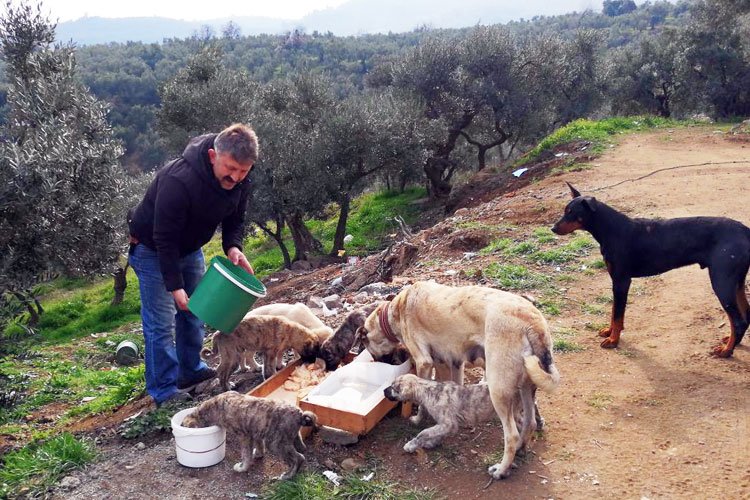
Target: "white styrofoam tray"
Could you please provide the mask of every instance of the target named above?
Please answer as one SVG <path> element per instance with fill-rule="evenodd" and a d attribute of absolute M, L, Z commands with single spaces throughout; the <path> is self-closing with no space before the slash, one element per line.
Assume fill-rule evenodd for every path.
<path fill-rule="evenodd" d="M 322 382 L 310 391 L 303 401 L 316 405 L 363 415 L 367 415 L 384 397 L 383 390 L 391 384 L 398 376 L 409 372 L 411 365 L 411 359 L 399 365 L 391 365 L 386 363 L 374 361 L 370 353 L 365 349 L 352 362 L 341 367 L 334 371 Z"/>

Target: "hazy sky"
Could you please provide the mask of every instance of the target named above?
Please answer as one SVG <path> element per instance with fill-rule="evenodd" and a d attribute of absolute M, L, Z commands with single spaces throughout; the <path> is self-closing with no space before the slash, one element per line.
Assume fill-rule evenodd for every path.
<path fill-rule="evenodd" d="M 67 21 L 86 16 L 115 17 L 147 17 L 154 16 L 188 20 L 197 20 L 241 16 L 256 16 L 289 19 L 298 19 L 313 11 L 344 4 L 347 0 L 181 0 L 42 0 L 42 10 L 52 20 Z"/>

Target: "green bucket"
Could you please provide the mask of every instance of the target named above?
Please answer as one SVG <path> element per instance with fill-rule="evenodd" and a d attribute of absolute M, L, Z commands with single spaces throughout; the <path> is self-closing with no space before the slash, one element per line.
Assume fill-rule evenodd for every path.
<path fill-rule="evenodd" d="M 266 295 L 266 288 L 257 278 L 243 269 L 233 264 L 225 257 L 217 256 L 211 259 L 207 270 L 188 301 L 188 309 L 200 319 L 212 327 L 226 333 L 232 332 L 250 309 L 257 299 Z"/>

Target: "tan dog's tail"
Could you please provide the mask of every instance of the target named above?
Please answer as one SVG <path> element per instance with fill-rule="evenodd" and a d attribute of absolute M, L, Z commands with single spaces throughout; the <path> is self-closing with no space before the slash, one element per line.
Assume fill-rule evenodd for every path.
<path fill-rule="evenodd" d="M 551 393 L 555 391 L 560 381 L 560 375 L 556 367 L 551 361 L 548 365 L 548 371 L 544 369 L 540 358 L 534 355 L 524 357 L 524 363 L 527 374 L 538 388 L 546 392 Z"/>
<path fill-rule="evenodd" d="M 320 327 L 311 329 L 310 330 L 320 342 L 322 342 L 329 338 L 333 335 L 333 331 L 329 326 Z"/>
<path fill-rule="evenodd" d="M 305 427 L 310 426 L 317 427 L 317 418 L 316 414 L 310 411 L 304 411 L 302 414 L 301 423 L 300 425 Z"/>
<path fill-rule="evenodd" d="M 220 331 L 217 331 L 213 334 L 212 339 L 212 347 L 211 351 L 214 355 L 218 354 L 219 350 L 220 336 L 222 335 Z"/>

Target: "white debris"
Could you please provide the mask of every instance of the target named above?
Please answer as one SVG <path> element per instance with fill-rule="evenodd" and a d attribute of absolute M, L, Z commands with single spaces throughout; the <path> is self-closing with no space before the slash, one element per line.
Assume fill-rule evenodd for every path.
<path fill-rule="evenodd" d="M 323 471 L 323 475 L 328 479 L 336 486 L 340 486 L 340 476 L 334 472 L 329 470 Z"/>

